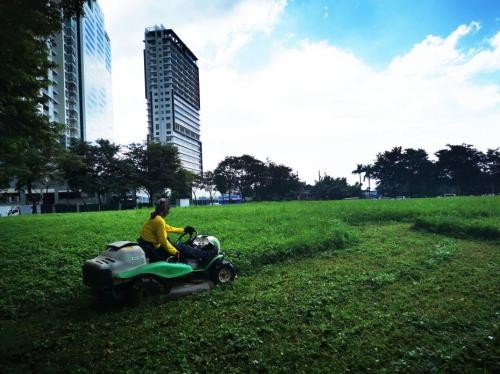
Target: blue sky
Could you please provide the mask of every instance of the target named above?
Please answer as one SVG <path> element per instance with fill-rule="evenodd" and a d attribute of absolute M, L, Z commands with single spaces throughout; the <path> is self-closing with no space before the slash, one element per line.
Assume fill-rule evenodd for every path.
<path fill-rule="evenodd" d="M 312 183 L 320 171 L 336 177 L 348 177 L 352 183 L 357 179 L 350 174 L 357 164 L 373 162 L 376 154 L 397 146 L 425 149 L 430 155 L 449 144 L 470 143 L 482 150 L 499 147 L 500 131 L 500 0 L 421 0 L 417 1 L 359 0 L 322 1 L 274 0 L 171 0 L 167 2 L 148 0 L 100 0 L 112 45 L 115 140 L 121 144 L 144 141 L 147 132 L 142 57 L 144 28 L 158 23 L 173 29 L 199 58 L 201 97 L 201 136 L 203 144 L 204 170 L 212 170 L 225 156 L 250 154 L 262 160 L 268 159 L 291 166 L 307 182 Z"/>
<path fill-rule="evenodd" d="M 461 40 L 460 47 L 465 48 L 480 45 L 496 31 L 500 30 L 500 0 L 420 0 L 416 1 L 396 0 L 339 0 L 321 1 L 293 0 L 287 3 L 286 9 L 273 32 L 276 39 L 287 39 L 292 43 L 299 39 L 324 40 L 353 53 L 374 67 L 384 67 L 396 56 L 403 53 L 430 34 L 444 36 L 450 34 L 459 25 L 475 21 L 480 22 L 481 28 L 478 32 Z M 263 40 L 258 40 L 247 48 L 253 53 Z M 288 37 L 293 33 L 293 38 Z"/>
<path fill-rule="evenodd" d="M 297 36 L 315 39 L 325 39 L 332 43 L 352 51 L 371 64 L 386 64 L 396 55 L 400 54 L 430 34 L 437 35 L 449 35 L 459 24 L 467 24 L 473 21 L 479 21 L 482 26 L 482 31 L 471 37 L 469 42 L 476 42 L 499 27 L 499 22 L 495 19 L 499 16 L 500 2 L 493 0 L 482 1 L 448 0 L 391 1 L 387 0 L 337 0 L 320 3 L 307 1 L 292 1 L 282 23 L 295 23 L 294 29 L 299 30 Z"/>

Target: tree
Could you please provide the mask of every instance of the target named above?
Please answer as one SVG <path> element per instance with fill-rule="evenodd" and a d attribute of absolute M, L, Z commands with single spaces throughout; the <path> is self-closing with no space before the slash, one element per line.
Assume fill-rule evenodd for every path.
<path fill-rule="evenodd" d="M 368 164 L 366 165 L 361 165 L 361 172 L 365 173 L 363 180 L 369 179 L 368 180 L 368 191 L 371 191 L 371 179 L 373 176 L 373 165 Z M 361 174 L 360 177 L 360 185 L 362 185 L 361 182 Z"/>
<path fill-rule="evenodd" d="M 69 189 L 78 193 L 85 206 L 86 204 L 81 192 L 87 190 L 86 186 L 88 179 L 85 161 L 85 155 L 90 144 L 76 139 L 72 139 L 68 149 L 64 151 L 59 161 L 66 182 Z"/>
<path fill-rule="evenodd" d="M 417 150 L 409 148 L 404 151 L 402 159 L 402 165 L 404 169 L 405 189 L 403 194 L 410 196 L 421 196 L 432 195 L 436 185 L 437 185 L 437 181 L 434 177 L 434 164 L 428 159 L 428 155 L 426 151 L 422 149 L 417 149 Z"/>
<path fill-rule="evenodd" d="M 495 149 L 488 149 L 485 159 L 485 169 L 490 186 L 490 192 L 494 194 L 500 192 L 500 147 Z"/>
<path fill-rule="evenodd" d="M 218 190 L 222 193 L 228 192 L 229 193 L 233 190 L 237 190 L 245 200 L 245 196 L 255 196 L 255 192 L 262 181 L 261 177 L 265 167 L 262 161 L 256 159 L 252 156 L 246 155 L 238 157 L 234 156 L 226 157 L 223 161 L 222 160 L 214 171 L 215 182 Z"/>
<path fill-rule="evenodd" d="M 182 198 L 191 198 L 192 192 L 192 186 L 194 181 L 197 175 L 193 173 L 182 168 L 180 168 L 175 176 L 175 182 L 171 187 L 173 195 Z"/>
<path fill-rule="evenodd" d="M 299 180 L 297 175 L 293 173 L 292 169 L 284 165 L 277 164 L 269 160 L 265 163 L 249 155 L 244 155 L 239 157 L 233 156 L 225 158 L 217 167 L 214 171 L 213 176 L 210 176 L 210 180 L 222 194 L 238 191 L 244 197 L 251 197 L 258 200 L 271 200 L 296 199 L 303 187 Z"/>
<path fill-rule="evenodd" d="M 149 144 L 129 144 L 128 151 L 124 153 L 130 160 L 136 171 L 133 176 L 135 184 L 147 192 L 149 199 L 149 203 L 151 207 L 154 196 L 158 194 L 164 194 L 166 189 L 183 191 L 183 185 L 186 181 L 187 175 L 181 173 L 181 162 L 179 158 L 177 148 L 169 144 L 151 143 Z"/>
<path fill-rule="evenodd" d="M 71 16 L 82 13 L 83 0 L 68 0 L 64 1 L 52 0 L 21 0 L 0 2 L 0 22 L 2 29 L 0 36 L 0 134 L 0 185 L 5 186 L 13 178 L 12 170 L 33 169 L 35 163 L 42 164 L 44 160 L 36 157 L 43 154 L 32 149 L 51 148 L 57 140 L 53 135 L 56 126 L 40 113 L 38 107 L 46 103 L 47 97 L 41 94 L 42 90 L 48 88 L 48 70 L 53 64 L 48 60 L 49 52 L 48 44 L 53 35 L 60 31 L 62 24 L 62 13 Z M 23 151 L 32 148 L 31 155 Z M 27 183 L 32 178 L 25 176 Z M 30 161 L 31 165 L 23 164 Z"/>
<path fill-rule="evenodd" d="M 435 166 L 428 158 L 428 154 L 422 149 L 416 149 L 408 148 L 403 150 L 401 147 L 394 147 L 392 150 L 377 154 L 376 163 L 368 167 L 365 176 L 370 175 L 378 180 L 378 191 L 382 194 L 393 196 L 403 195 L 408 196 L 422 196 L 433 195 L 437 189 L 437 181 L 435 175 Z"/>
<path fill-rule="evenodd" d="M 213 182 L 217 190 L 223 195 L 226 193 L 230 194 L 232 190 L 236 185 L 236 179 L 230 168 L 226 165 L 222 165 L 219 163 L 218 167 L 214 170 L 213 175 Z"/>
<path fill-rule="evenodd" d="M 198 190 L 202 190 L 203 188 L 203 175 L 195 175 L 192 182 L 192 194 L 194 197 L 195 204 L 197 204 L 198 201 L 197 196 L 196 194 Z"/>
<path fill-rule="evenodd" d="M 79 140 L 74 140 L 62 163 L 68 185 L 73 191 L 84 192 L 97 195 L 99 207 L 100 209 L 102 205 L 102 197 L 106 194 L 112 192 L 117 192 L 123 195 L 130 185 L 123 186 L 125 178 L 125 174 L 128 170 L 123 161 L 119 159 L 118 154 L 120 150 L 120 146 L 103 139 L 98 139 L 95 145 Z"/>
<path fill-rule="evenodd" d="M 102 139 L 98 139 L 95 146 L 91 145 L 87 160 L 88 161 L 87 168 L 91 182 L 91 192 L 96 192 L 98 199 L 99 207 L 101 207 L 102 203 L 101 197 L 110 192 L 116 191 L 119 187 L 117 176 L 118 172 L 117 168 L 119 163 L 118 158 L 118 153 L 120 150 L 120 146 L 110 142 L 109 140 Z"/>
<path fill-rule="evenodd" d="M 361 164 L 357 164 L 356 169 L 352 171 L 352 174 L 358 174 L 359 176 L 359 184 L 362 185 L 362 183 L 361 174 L 365 172 L 364 167 L 365 166 Z"/>
<path fill-rule="evenodd" d="M 256 192 L 257 192 L 259 199 L 266 200 L 296 199 L 302 186 L 296 174 L 293 174 L 292 169 L 284 165 L 279 165 L 272 162 L 268 161 L 265 166 L 262 180 L 259 187 Z"/>
<path fill-rule="evenodd" d="M 377 154 L 373 169 L 373 176 L 379 181 L 378 184 L 377 189 L 381 194 L 385 194 L 391 196 L 395 196 L 404 194 L 405 188 L 405 176 L 403 160 L 403 152 L 401 147 L 394 147 L 391 151 L 387 151 Z"/>
<path fill-rule="evenodd" d="M 205 189 L 209 194 L 209 201 L 211 205 L 213 201 L 213 197 L 215 190 L 214 172 L 208 171 L 201 176 L 200 183 L 200 188 Z"/>
<path fill-rule="evenodd" d="M 439 150 L 435 154 L 438 158 L 437 165 L 441 179 L 450 186 L 454 187 L 457 194 L 461 195 L 468 194 L 474 194 L 486 192 L 482 182 L 486 179 L 482 169 L 486 159 L 484 154 L 471 146 L 467 144 L 457 145 L 453 145 L 447 144 L 448 149 Z"/>
<path fill-rule="evenodd" d="M 16 177 L 16 188 L 27 192 L 29 201 L 32 203 L 32 213 L 37 214 L 38 196 L 33 193 L 33 189 L 37 187 L 47 186 L 58 179 L 58 158 L 63 149 L 57 141 L 60 129 L 57 125 L 53 124 L 48 128 L 49 133 L 42 137 L 37 139 L 32 139 L 31 143 L 28 147 L 16 149 L 16 152 L 8 156 L 3 160 L 7 160 L 7 169 L 11 178 Z M 19 142 L 17 145 L 23 144 L 25 142 Z"/>
<path fill-rule="evenodd" d="M 333 178 L 327 175 L 315 182 L 317 183 L 312 187 L 312 192 L 315 198 L 322 200 L 330 200 L 341 199 L 349 197 L 359 197 L 361 190 L 361 185 L 357 183 L 353 186 L 348 184 L 346 178 Z"/>
<path fill-rule="evenodd" d="M 138 185 L 136 175 L 136 170 L 133 164 L 130 159 L 124 156 L 121 156 L 114 161 L 114 181 L 112 187 L 112 191 L 118 194 L 121 200 L 127 200 L 129 193 L 133 194 L 134 207 L 137 205 L 137 195 Z"/>
<path fill-rule="evenodd" d="M 250 196 L 254 199 L 257 190 L 263 183 L 262 175 L 266 172 L 266 165 L 261 161 L 249 155 L 244 155 L 239 158 L 239 169 L 241 173 L 240 175 L 239 182 L 240 192 L 244 200 L 246 196 Z"/>

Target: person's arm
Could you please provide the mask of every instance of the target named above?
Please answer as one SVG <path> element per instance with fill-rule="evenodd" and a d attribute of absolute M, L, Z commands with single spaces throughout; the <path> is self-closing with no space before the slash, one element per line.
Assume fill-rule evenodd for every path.
<path fill-rule="evenodd" d="M 167 240 L 166 233 L 166 226 L 169 226 L 165 224 L 161 221 L 159 219 L 155 225 L 155 234 L 161 247 L 165 250 L 171 255 L 177 255 L 178 253 L 177 249 Z"/>
<path fill-rule="evenodd" d="M 182 234 L 184 233 L 184 228 L 180 228 L 171 226 L 165 223 L 165 230 L 167 233 L 171 233 Z"/>

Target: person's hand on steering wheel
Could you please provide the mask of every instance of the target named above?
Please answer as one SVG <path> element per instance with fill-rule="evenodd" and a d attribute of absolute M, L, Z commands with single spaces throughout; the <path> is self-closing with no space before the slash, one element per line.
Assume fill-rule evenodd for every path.
<path fill-rule="evenodd" d="M 194 227 L 190 226 L 186 226 L 183 233 L 178 237 L 176 243 L 181 243 L 191 245 L 192 241 L 194 240 L 197 233 L 197 232 Z"/>
<path fill-rule="evenodd" d="M 194 227 L 190 226 L 186 226 L 184 229 L 184 233 L 191 235 L 189 236 L 193 235 L 196 230 L 195 231 Z"/>

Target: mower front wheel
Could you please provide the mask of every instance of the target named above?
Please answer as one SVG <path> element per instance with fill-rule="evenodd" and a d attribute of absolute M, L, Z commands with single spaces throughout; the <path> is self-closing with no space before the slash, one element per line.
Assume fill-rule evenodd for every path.
<path fill-rule="evenodd" d="M 210 277 L 214 284 L 225 284 L 229 283 L 233 281 L 236 275 L 236 271 L 234 267 L 231 263 L 226 261 L 222 261 L 214 266 L 211 272 Z"/>

